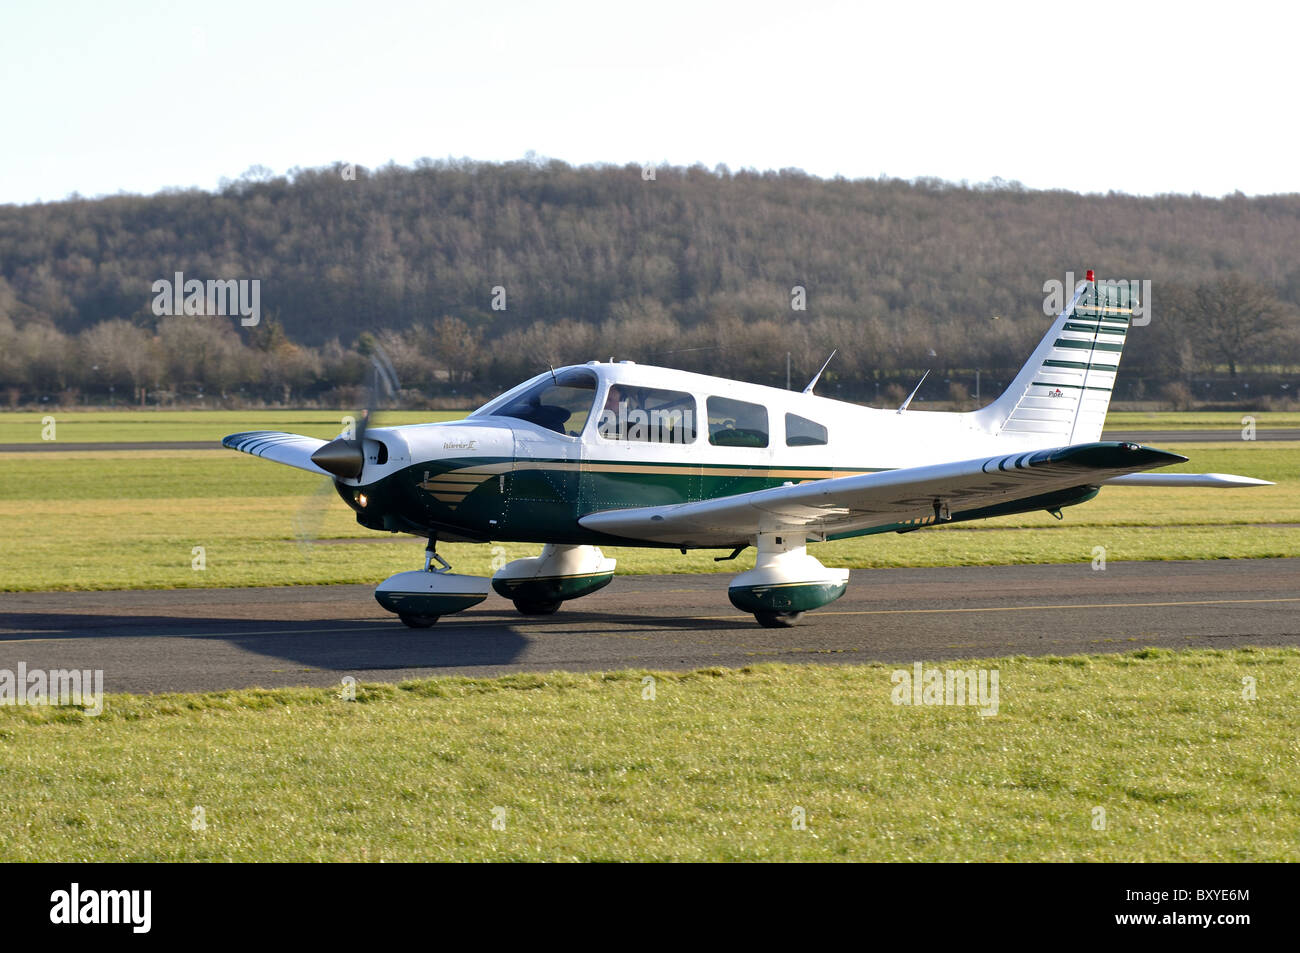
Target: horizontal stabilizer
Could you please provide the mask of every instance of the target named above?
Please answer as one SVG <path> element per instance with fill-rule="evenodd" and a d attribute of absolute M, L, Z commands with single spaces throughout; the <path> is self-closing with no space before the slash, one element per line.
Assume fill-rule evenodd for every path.
<path fill-rule="evenodd" d="M 223 438 L 221 446 L 268 459 L 320 475 L 329 476 L 328 472 L 312 462 L 311 455 L 326 444 L 326 440 L 301 435 L 271 431 L 255 431 L 232 434 Z"/>
<path fill-rule="evenodd" d="M 1141 473 L 1133 473 L 1115 477 L 1104 481 L 1106 485 L 1148 486 L 1157 487 L 1199 487 L 1234 488 L 1276 485 L 1269 481 L 1244 476 L 1216 473 L 1191 474 L 1187 473 L 1163 474 Z"/>

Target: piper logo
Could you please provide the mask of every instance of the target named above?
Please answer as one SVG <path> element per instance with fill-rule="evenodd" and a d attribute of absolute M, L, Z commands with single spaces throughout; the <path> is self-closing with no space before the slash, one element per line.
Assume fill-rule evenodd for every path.
<path fill-rule="evenodd" d="M 151 890 L 81 890 L 78 883 L 74 882 L 69 890 L 58 890 L 51 894 L 50 922 L 56 924 L 130 924 L 134 933 L 149 933 L 151 926 Z"/>

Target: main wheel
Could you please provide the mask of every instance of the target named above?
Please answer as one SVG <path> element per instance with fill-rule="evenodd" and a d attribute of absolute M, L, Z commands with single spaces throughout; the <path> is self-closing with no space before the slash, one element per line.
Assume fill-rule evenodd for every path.
<path fill-rule="evenodd" d="M 440 616 L 436 615 L 427 615 L 399 614 L 400 619 L 407 627 L 422 629 L 431 627 L 439 620 Z"/>
<path fill-rule="evenodd" d="M 791 626 L 803 616 L 803 611 L 795 612 L 756 611 L 754 615 L 759 624 L 764 627 L 774 628 L 787 627 Z"/>
<path fill-rule="evenodd" d="M 544 602 L 536 602 L 514 599 L 513 603 L 517 611 L 524 615 L 549 615 L 557 612 L 563 601 Z"/>

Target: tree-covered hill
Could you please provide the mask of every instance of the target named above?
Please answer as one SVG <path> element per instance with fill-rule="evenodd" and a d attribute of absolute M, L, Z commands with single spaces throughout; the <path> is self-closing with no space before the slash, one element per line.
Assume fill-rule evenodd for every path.
<path fill-rule="evenodd" d="M 1152 325 L 1135 334 L 1126 362 L 1135 375 L 1162 385 L 1244 369 L 1283 377 L 1300 362 L 1300 195 L 1245 197 L 1086 195 L 1033 191 L 1001 182 L 969 187 L 931 181 L 817 179 L 792 170 L 770 173 L 664 167 L 573 167 L 557 162 L 421 162 L 411 168 L 301 170 L 283 178 L 255 171 L 213 193 L 194 190 L 0 208 L 0 382 L 15 400 L 71 387 L 98 394 L 112 377 L 127 392 L 242 389 L 274 400 L 356 383 L 373 340 L 383 342 L 405 384 L 427 393 L 454 387 L 486 393 L 546 364 L 614 355 L 783 382 L 786 351 L 802 377 L 838 346 L 835 372 L 853 393 L 871 395 L 867 382 L 918 368 L 1001 373 L 1018 365 L 1043 331 L 1043 283 L 1095 267 L 1099 276 L 1150 280 Z M 259 279 L 262 325 L 246 329 L 228 319 L 156 317 L 151 285 L 178 272 L 191 279 Z M 1239 340 L 1204 330 L 1230 319 L 1241 294 L 1260 304 Z M 805 310 L 791 308 L 795 286 L 804 289 Z M 126 368 L 122 349 L 137 352 L 140 367 Z"/>

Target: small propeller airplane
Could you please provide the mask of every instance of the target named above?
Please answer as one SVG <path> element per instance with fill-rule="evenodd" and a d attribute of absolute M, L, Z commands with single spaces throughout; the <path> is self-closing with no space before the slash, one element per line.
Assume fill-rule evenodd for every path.
<path fill-rule="evenodd" d="M 1268 485 L 1267 481 L 1224 474 L 1150 474 L 1152 469 L 1186 461 L 1180 454 L 1100 438 L 1134 306 L 1127 283 L 1096 282 L 1092 270 L 1003 395 L 974 412 L 919 412 L 875 409 L 814 395 L 817 376 L 801 393 L 627 361 L 590 363 L 549 370 L 495 398 L 460 421 L 380 428 L 361 426 L 330 441 L 266 430 L 224 437 L 223 446 L 332 478 L 337 491 L 365 528 L 428 538 L 423 569 L 398 573 L 377 586 L 376 600 L 410 627 L 421 628 L 484 601 L 492 588 L 525 615 L 546 615 L 611 583 L 616 565 L 599 546 L 730 550 L 732 559 L 749 546 L 757 547 L 755 567 L 732 578 L 728 591 L 731 604 L 770 627 L 786 626 L 845 593 L 849 570 L 826 567 L 806 551 L 809 543 L 1043 510 L 1054 514 L 1094 498 L 1102 486 L 1237 487 Z M 541 555 L 512 561 L 489 578 L 455 574 L 437 552 L 437 541 L 541 543 Z"/>

